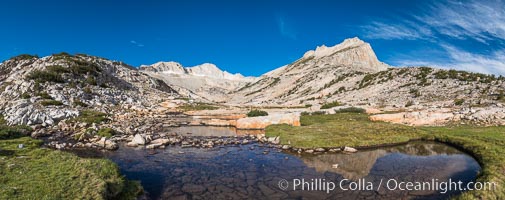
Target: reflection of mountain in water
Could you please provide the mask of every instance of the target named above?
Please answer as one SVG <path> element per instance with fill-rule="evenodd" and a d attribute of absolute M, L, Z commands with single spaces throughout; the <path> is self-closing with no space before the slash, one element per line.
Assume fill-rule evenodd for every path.
<path fill-rule="evenodd" d="M 405 145 L 397 146 L 388 148 L 387 151 L 390 152 L 400 153 L 410 155 L 422 156 L 443 155 L 461 154 L 462 152 L 450 146 L 438 143 L 415 142 L 413 142 Z"/>
<path fill-rule="evenodd" d="M 453 172 L 458 172 L 463 171 L 462 167 L 467 166 L 463 163 L 467 159 L 449 159 L 458 156 L 468 157 L 458 150 L 452 147 L 440 143 L 422 142 L 414 142 L 404 145 L 364 151 L 360 151 L 354 154 L 326 154 L 314 156 L 305 156 L 301 157 L 304 163 L 313 168 L 319 172 L 332 172 L 337 173 L 348 179 L 355 180 L 365 177 L 371 173 L 373 167 L 377 174 L 384 175 L 395 173 L 401 170 L 406 174 L 410 173 L 414 170 L 423 170 L 427 168 L 440 167 L 439 172 L 436 176 L 438 178 L 446 178 L 451 176 Z M 333 164 L 339 164 L 337 169 L 332 168 Z"/>
<path fill-rule="evenodd" d="M 366 176 L 369 174 L 377 159 L 387 154 L 385 150 L 378 149 L 373 151 L 364 151 L 353 154 L 328 154 L 313 156 L 301 157 L 304 163 L 309 167 L 315 168 L 317 171 L 322 173 L 327 172 L 332 172 L 340 174 L 345 178 L 353 180 L 357 180 Z M 332 168 L 332 164 L 338 164 L 338 168 Z"/>

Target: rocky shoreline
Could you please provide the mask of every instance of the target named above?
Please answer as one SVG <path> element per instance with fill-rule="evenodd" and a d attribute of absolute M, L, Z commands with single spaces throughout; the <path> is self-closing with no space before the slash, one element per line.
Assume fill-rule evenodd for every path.
<path fill-rule="evenodd" d="M 73 140 L 59 139 L 49 137 L 45 139 L 47 147 L 61 150 L 84 149 L 89 149 L 108 150 L 112 151 L 117 150 L 120 146 L 135 147 L 141 147 L 147 149 L 163 149 L 172 146 L 179 146 L 183 148 L 219 148 L 236 145 L 244 145 L 258 143 L 262 146 L 273 148 L 288 152 L 302 154 L 336 153 L 340 152 L 345 153 L 354 153 L 358 151 L 357 149 L 345 146 L 343 147 L 325 148 L 321 147 L 315 148 L 298 148 L 287 145 L 280 144 L 280 137 L 267 137 L 263 134 L 253 135 L 221 136 L 193 136 L 189 135 L 185 136 L 174 133 L 168 134 L 162 133 L 160 134 L 141 134 L 114 136 L 110 138 L 96 136 L 86 142 Z M 263 154 L 269 154 L 266 150 Z"/>

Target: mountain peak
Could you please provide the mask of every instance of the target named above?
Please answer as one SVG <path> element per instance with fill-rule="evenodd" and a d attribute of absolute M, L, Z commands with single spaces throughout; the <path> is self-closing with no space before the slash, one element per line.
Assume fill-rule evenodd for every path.
<path fill-rule="evenodd" d="M 319 61 L 319 63 L 324 63 L 333 66 L 349 66 L 356 70 L 367 72 L 375 72 L 385 70 L 389 67 L 388 65 L 379 61 L 377 57 L 370 44 L 365 42 L 357 37 L 345 39 L 343 42 L 334 46 L 328 47 L 324 45 L 318 47 L 314 50 L 307 51 L 301 59 L 308 60 L 315 59 Z"/>
<path fill-rule="evenodd" d="M 305 53 L 303 57 L 307 58 L 308 57 L 312 57 L 319 58 L 331 55 L 338 52 L 360 46 L 369 44 L 365 42 L 357 37 L 353 37 L 355 38 L 350 38 L 346 39 L 341 43 L 334 46 L 328 47 L 325 45 L 319 46 L 314 50 L 310 50 Z"/>

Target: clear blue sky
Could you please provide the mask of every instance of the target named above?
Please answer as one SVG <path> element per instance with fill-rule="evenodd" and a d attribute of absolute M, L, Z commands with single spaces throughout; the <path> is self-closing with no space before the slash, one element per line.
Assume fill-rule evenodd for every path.
<path fill-rule="evenodd" d="M 256 76 L 298 59 L 306 51 L 323 44 L 334 45 L 346 38 L 357 36 L 371 44 L 380 60 L 392 65 L 427 65 L 499 74 L 505 74 L 505 7 L 503 1 L 424 1 L 391 0 L 375 1 L 298 1 L 294 0 L 272 1 L 253 0 L 249 1 L 190 1 L 170 1 L 154 0 L 136 1 L 128 0 L 122 1 L 100 0 L 80 1 L 2 0 L 0 4 L 0 61 L 22 53 L 37 54 L 42 57 L 56 52 L 83 53 L 124 61 L 135 66 L 163 61 L 177 61 L 188 67 L 206 62 L 214 63 L 222 69 L 230 72 Z"/>

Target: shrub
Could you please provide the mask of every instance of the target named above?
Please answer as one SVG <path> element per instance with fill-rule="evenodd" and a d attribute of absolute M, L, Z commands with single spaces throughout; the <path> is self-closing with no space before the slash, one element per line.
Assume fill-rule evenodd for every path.
<path fill-rule="evenodd" d="M 42 90 L 42 86 L 41 86 L 39 81 L 35 81 L 33 88 L 34 91 L 41 91 Z"/>
<path fill-rule="evenodd" d="M 44 99 L 54 99 L 46 92 L 40 92 L 35 95 L 39 96 Z"/>
<path fill-rule="evenodd" d="M 0 125 L 5 125 L 6 123 L 6 122 L 3 115 L 0 114 Z"/>
<path fill-rule="evenodd" d="M 105 137 L 109 138 L 116 134 L 116 132 L 111 128 L 101 128 L 103 129 L 99 129 L 97 133 L 98 136 Z"/>
<path fill-rule="evenodd" d="M 301 113 L 302 116 L 315 115 L 324 115 L 327 113 L 323 111 L 321 111 L 309 112 L 305 111 Z"/>
<path fill-rule="evenodd" d="M 46 67 L 47 71 L 59 73 L 68 73 L 69 71 L 68 69 L 62 66 L 58 65 L 51 65 L 53 66 L 48 66 Z"/>
<path fill-rule="evenodd" d="M 108 120 L 106 119 L 107 114 L 101 112 L 90 110 L 83 110 L 80 115 L 72 120 L 73 121 L 78 122 L 82 122 L 90 124 L 95 123 L 99 124 L 100 123 Z"/>
<path fill-rule="evenodd" d="M 41 82 L 48 82 L 63 83 L 64 81 L 64 80 L 61 75 L 61 74 L 58 73 L 53 71 L 35 70 L 34 70 L 27 75 L 27 78 L 33 80 Z"/>
<path fill-rule="evenodd" d="M 92 94 L 92 89 L 89 87 L 85 87 L 83 90 L 83 92 L 88 94 Z"/>
<path fill-rule="evenodd" d="M 362 108 L 354 107 L 347 107 L 349 108 L 338 109 L 340 110 L 335 110 L 336 113 L 366 113 L 366 110 Z"/>
<path fill-rule="evenodd" d="M 14 126 L 0 125 L 0 140 L 11 139 L 13 139 L 23 137 L 28 135 L 32 130 L 29 126 L 20 125 L 18 126 Z"/>
<path fill-rule="evenodd" d="M 373 79 L 379 74 L 377 73 L 375 74 L 369 74 L 365 75 L 361 81 L 359 83 L 359 87 L 360 89 L 366 87 L 371 84 Z"/>
<path fill-rule="evenodd" d="M 58 57 L 71 57 L 72 55 L 66 52 L 62 52 L 60 53 L 54 54 L 51 56 Z"/>
<path fill-rule="evenodd" d="M 503 101 L 505 97 L 504 92 L 505 91 L 501 90 L 498 95 L 497 98 L 497 100 L 501 101 L 502 99 Z"/>
<path fill-rule="evenodd" d="M 335 102 L 327 103 L 321 106 L 321 109 L 327 109 L 338 106 L 342 105 L 337 101 L 333 101 Z"/>
<path fill-rule="evenodd" d="M 74 99 L 73 105 L 76 106 L 84 107 L 88 107 L 88 104 L 87 104 L 83 102 L 79 100 L 81 99 Z"/>
<path fill-rule="evenodd" d="M 250 111 L 247 114 L 248 117 L 265 116 L 268 116 L 268 113 L 265 111 L 255 109 Z"/>
<path fill-rule="evenodd" d="M 347 91 L 345 90 L 347 89 L 343 86 L 339 88 L 338 91 L 339 92 Z"/>
<path fill-rule="evenodd" d="M 449 75 L 447 71 L 445 70 L 441 70 L 435 73 L 434 74 L 436 79 L 445 79 L 449 78 Z"/>
<path fill-rule="evenodd" d="M 410 89 L 409 93 L 412 94 L 414 94 L 414 97 L 420 97 L 421 95 L 420 91 L 417 89 L 411 88 L 413 89 Z"/>
<path fill-rule="evenodd" d="M 55 106 L 60 106 L 64 104 L 60 101 L 54 100 L 46 100 L 41 102 L 40 101 L 41 105 L 46 106 L 54 105 Z"/>
<path fill-rule="evenodd" d="M 14 56 L 16 57 L 11 57 L 12 60 L 25 60 L 35 58 L 39 58 L 38 55 L 20 54 L 22 55 Z"/>
<path fill-rule="evenodd" d="M 90 85 L 97 85 L 97 83 L 94 77 L 92 76 L 88 76 L 86 80 L 86 84 L 87 83 Z"/>
<path fill-rule="evenodd" d="M 78 75 L 83 74 L 88 74 L 88 73 L 92 74 L 96 74 L 96 72 L 101 71 L 99 67 L 95 64 L 90 62 L 78 60 L 73 60 L 74 64 L 70 67 L 70 71 L 74 74 Z"/>
<path fill-rule="evenodd" d="M 27 92 L 24 93 L 20 96 L 24 99 L 28 99 L 31 98 L 31 95 Z"/>
<path fill-rule="evenodd" d="M 405 105 L 405 107 L 409 107 L 413 105 L 415 103 L 412 101 L 408 101 Z"/>
<path fill-rule="evenodd" d="M 27 135 L 33 130 L 28 126 L 21 125 L 15 126 L 10 126 L 6 125 L 6 122 L 3 116 L 3 115 L 0 114 L 0 140 L 11 139 L 22 137 Z"/>
<path fill-rule="evenodd" d="M 454 102 L 455 105 L 459 105 L 458 106 L 463 104 L 464 103 L 464 99 L 455 99 Z"/>

